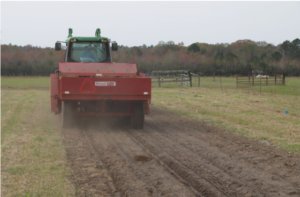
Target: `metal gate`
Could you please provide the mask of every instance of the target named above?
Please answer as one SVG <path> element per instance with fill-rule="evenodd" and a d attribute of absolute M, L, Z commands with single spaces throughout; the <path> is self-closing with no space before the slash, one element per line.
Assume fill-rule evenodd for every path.
<path fill-rule="evenodd" d="M 236 80 L 236 84 L 237 88 L 241 87 L 240 88 L 252 86 L 260 86 L 279 85 L 285 85 L 285 76 L 283 72 L 250 72 L 248 73 L 242 73 L 238 74 Z"/>

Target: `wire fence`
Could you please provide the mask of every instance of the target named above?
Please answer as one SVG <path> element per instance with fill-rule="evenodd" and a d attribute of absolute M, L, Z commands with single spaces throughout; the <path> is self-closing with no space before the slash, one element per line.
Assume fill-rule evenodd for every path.
<path fill-rule="evenodd" d="M 261 86 L 280 85 L 285 85 L 285 76 L 283 72 L 263 72 L 257 73 L 251 72 L 253 73 L 247 72 L 249 73 L 241 73 L 237 75 L 236 80 L 236 87 L 239 88 L 243 88 L 251 86 Z"/>
<path fill-rule="evenodd" d="M 187 70 L 169 70 L 165 71 L 153 71 L 152 74 L 152 83 L 158 83 L 158 86 L 161 87 L 161 83 L 176 83 L 176 85 L 179 81 L 180 83 L 183 87 L 192 87 L 192 83 L 191 82 L 192 78 L 192 74 Z"/>
<path fill-rule="evenodd" d="M 249 85 L 241 87 L 237 87 L 237 76 L 230 77 L 226 76 L 200 76 L 193 75 L 189 81 L 191 83 L 183 84 L 183 83 L 188 81 L 189 78 L 184 78 L 183 76 L 184 82 L 181 81 L 181 75 L 174 79 L 173 77 L 161 76 L 160 80 L 161 82 L 159 87 L 159 85 L 157 77 L 152 78 L 152 88 L 160 88 L 158 87 L 166 88 L 185 88 L 189 87 L 198 88 L 205 88 L 225 90 L 244 91 L 248 91 L 260 93 L 271 93 L 275 95 L 277 94 L 290 95 L 300 96 L 300 77 L 284 77 L 284 84 L 278 85 L 278 84 L 282 83 L 282 78 L 276 76 L 276 85 L 271 85 L 275 83 L 275 79 L 270 80 L 270 79 L 266 80 L 265 78 L 257 78 L 257 80 L 260 80 L 262 84 L 268 83 L 268 85 Z M 252 82 L 250 79 L 250 84 Z"/>

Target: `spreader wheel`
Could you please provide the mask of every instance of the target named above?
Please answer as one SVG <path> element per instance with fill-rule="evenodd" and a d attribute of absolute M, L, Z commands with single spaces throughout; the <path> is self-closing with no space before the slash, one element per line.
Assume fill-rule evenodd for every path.
<path fill-rule="evenodd" d="M 123 116 L 122 118 L 121 116 L 120 124 L 125 127 L 131 126 L 131 116 Z"/>
<path fill-rule="evenodd" d="M 74 112 L 73 103 L 70 101 L 63 101 L 62 104 L 62 128 L 72 128 L 72 127 L 74 123 Z"/>
<path fill-rule="evenodd" d="M 132 128 L 137 129 L 143 129 L 144 123 L 144 117 L 145 119 L 144 112 L 144 106 L 143 102 L 133 102 L 132 105 L 132 115 L 133 113 L 131 120 L 131 124 Z"/>

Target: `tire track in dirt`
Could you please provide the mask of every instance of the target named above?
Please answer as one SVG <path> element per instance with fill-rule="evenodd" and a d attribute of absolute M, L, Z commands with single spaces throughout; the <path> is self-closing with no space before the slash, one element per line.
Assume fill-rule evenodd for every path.
<path fill-rule="evenodd" d="M 202 197 L 202 195 L 196 190 L 195 189 L 191 184 L 186 181 L 167 165 L 157 156 L 154 154 L 141 143 L 135 138 L 134 138 L 132 134 L 129 134 L 129 132 L 124 132 L 129 136 L 130 136 L 135 143 L 141 147 L 150 155 L 158 161 L 159 161 L 162 166 L 171 174 L 175 176 L 179 181 L 188 186 L 189 186 L 196 196 Z"/>
<path fill-rule="evenodd" d="M 147 133 L 147 138 L 141 136 L 135 131 L 130 131 L 131 135 L 146 147 L 154 154 L 157 156 L 167 165 L 184 179 L 192 185 L 201 195 L 214 197 L 215 196 L 232 196 L 218 181 L 215 177 L 209 176 L 202 170 L 200 170 L 201 165 L 194 165 L 187 160 L 187 158 L 182 159 L 183 155 L 184 154 L 180 153 L 176 147 L 170 147 L 167 142 L 161 142 L 161 139 L 155 138 L 151 139 L 151 134 Z M 172 148 L 178 153 L 174 154 L 170 153 Z"/>
<path fill-rule="evenodd" d="M 152 107 L 152 111 L 157 115 L 153 117 L 148 117 L 147 121 L 148 123 L 153 122 L 151 125 L 163 130 L 163 131 L 174 137 L 174 133 L 180 134 L 185 133 L 190 140 L 194 137 L 198 138 L 201 142 L 198 146 L 204 144 L 233 159 L 239 160 L 239 163 L 245 162 L 244 163 L 260 171 L 264 170 L 264 171 L 273 175 L 272 179 L 276 179 L 280 178 L 289 182 L 299 189 L 300 185 L 300 176 L 286 176 L 289 174 L 300 174 L 300 165 L 295 165 L 300 163 L 298 156 L 294 156 L 274 147 L 266 145 L 257 140 L 252 140 L 221 129 L 210 126 L 189 118 L 175 115 L 162 109 L 156 107 Z M 185 124 L 181 124 L 180 120 L 185 122 Z M 205 154 L 202 156 L 209 156 L 209 154 Z M 172 124 L 168 124 L 168 122 L 172 122 Z M 168 129 L 164 129 L 167 125 Z M 177 139 L 181 139 L 179 136 Z"/>
<path fill-rule="evenodd" d="M 220 165 L 212 159 L 210 160 L 199 154 L 204 149 L 198 149 L 195 147 L 192 148 L 187 145 L 182 143 L 175 140 L 170 136 L 165 136 L 162 134 L 157 134 L 156 130 L 151 130 L 148 131 L 154 134 L 151 136 L 152 134 L 146 135 L 148 140 L 150 135 L 158 144 L 164 144 L 164 149 L 179 161 L 187 167 L 193 170 L 193 171 L 216 187 L 221 189 L 224 193 L 230 196 L 229 192 L 230 193 L 242 195 L 249 194 L 257 196 L 264 193 L 259 187 L 263 185 L 263 181 L 261 181 L 255 177 L 251 176 L 251 174 L 257 174 L 261 173 L 264 177 L 265 173 L 247 169 L 244 165 L 240 165 L 235 161 L 231 161 L 223 159 L 224 163 L 219 163 Z M 212 158 L 216 158 L 213 151 L 208 147 L 206 147 L 205 152 L 211 153 L 205 155 L 211 155 Z M 226 166 L 230 165 L 233 169 L 234 164 L 236 171 L 232 173 L 229 170 L 228 172 Z M 250 188 L 258 188 L 259 192 L 252 191 L 252 189 L 248 190 L 248 186 Z M 243 183 L 242 179 L 246 179 L 247 184 Z M 231 191 L 226 192 L 229 188 Z M 242 186 L 247 185 L 247 188 Z M 218 161 L 220 156 L 218 154 Z M 239 182 L 235 181 L 239 179 Z M 180 148 L 177 146 L 181 146 Z M 177 157 L 174 155 L 178 155 Z M 287 187 L 288 185 L 284 185 Z M 225 167 L 224 169 L 223 164 Z"/>
<path fill-rule="evenodd" d="M 73 168 L 77 169 L 76 174 L 81 184 L 79 188 L 92 194 L 97 194 L 96 189 L 101 190 L 103 196 L 112 196 L 119 192 L 120 196 L 130 196 L 135 197 L 146 196 L 203 196 L 207 197 L 222 196 L 241 196 L 245 197 L 256 196 L 284 196 L 295 197 L 300 195 L 299 165 L 300 161 L 299 157 L 289 158 L 285 152 L 264 146 L 258 142 L 238 136 L 214 127 L 208 126 L 188 118 L 179 116 L 152 106 L 151 116 L 146 116 L 144 130 L 134 130 L 114 120 L 108 122 L 104 117 L 88 124 L 83 130 L 76 129 L 67 131 L 68 136 L 64 130 L 64 135 L 73 140 L 68 149 L 73 151 Z M 93 168 L 91 172 L 98 175 L 92 178 L 85 165 Z M 260 157 L 267 161 L 252 160 Z M 273 158 L 272 154 L 281 155 Z M 82 192 L 77 196 L 84 196 Z M 109 181 L 114 184 L 112 188 Z M 78 163 L 76 159 L 80 159 Z"/>
<path fill-rule="evenodd" d="M 187 139 L 178 138 L 173 136 L 169 130 L 160 129 L 159 125 L 156 121 L 155 124 L 149 124 L 148 126 L 152 128 L 156 131 L 160 131 L 159 134 L 163 135 L 167 140 L 170 139 L 174 143 L 178 144 L 187 149 L 187 152 L 193 152 L 202 158 L 208 161 L 209 165 L 214 166 L 236 179 L 241 179 L 246 177 L 251 182 L 246 184 L 253 184 L 253 186 L 262 185 L 262 182 L 258 182 L 259 180 L 257 177 L 251 176 L 259 174 L 265 178 L 272 180 L 277 180 L 272 183 L 271 187 L 277 187 L 276 181 L 278 181 L 285 184 L 281 187 L 287 188 L 291 185 L 297 188 L 296 184 L 277 175 L 271 173 L 265 170 L 259 169 L 251 163 L 250 164 L 239 157 L 232 155 L 225 154 L 221 149 L 218 150 L 205 142 L 203 139 L 199 138 L 196 139 L 191 136 L 186 136 Z M 207 152 L 213 152 L 218 151 L 218 159 L 212 154 L 207 154 Z M 190 147 L 188 143 L 197 144 L 199 146 Z M 173 132 L 177 129 L 174 127 Z M 222 160 L 222 163 L 219 161 Z M 202 145 L 205 144 L 205 146 Z"/>
<path fill-rule="evenodd" d="M 147 118 L 145 130 L 148 130 L 145 142 L 149 141 L 151 135 L 154 139 L 152 141 L 157 143 L 156 146 L 162 143 L 162 148 L 166 148 L 165 144 L 169 144 L 172 149 L 176 149 L 178 146 L 185 147 L 186 151 L 181 151 L 185 153 L 191 158 L 197 156 L 206 160 L 211 167 L 210 168 L 216 167 L 224 173 L 231 176 L 235 181 L 239 187 L 233 189 L 238 191 L 238 194 L 245 193 L 243 194 L 258 196 L 262 195 L 271 196 L 280 196 L 284 195 L 295 196 L 300 196 L 299 178 L 297 180 L 297 172 L 299 172 L 299 167 L 296 166 L 297 162 L 299 165 L 299 158 L 281 158 L 287 162 L 278 167 L 286 172 L 285 177 L 290 178 L 289 180 L 282 178 L 274 173 L 268 172 L 270 168 L 266 165 L 264 165 L 257 167 L 244 159 L 247 155 L 241 156 L 235 155 L 236 152 L 245 148 L 242 142 L 241 144 L 229 153 L 223 153 L 222 148 L 228 146 L 233 142 L 230 139 L 228 144 L 224 143 L 219 144 L 219 142 L 215 143 L 213 139 L 217 139 L 222 137 L 222 135 L 216 136 L 219 132 L 217 128 L 216 128 L 208 133 L 202 130 L 199 122 L 188 121 L 184 124 L 179 121 L 183 117 L 171 114 L 160 109 L 152 109 L 152 113 L 154 112 L 157 116 Z M 254 141 L 237 136 L 236 137 L 229 133 L 225 134 L 228 138 L 234 138 L 252 145 L 255 149 L 262 146 L 262 145 Z M 270 148 L 265 150 L 267 152 L 276 152 L 282 154 L 281 151 Z M 195 138 L 196 131 L 201 134 L 202 138 Z M 251 153 L 256 155 L 256 157 L 260 156 L 260 152 Z M 229 187 L 232 185 L 225 183 Z M 145 132 L 141 132 L 141 134 L 145 134 Z M 171 121 L 166 122 L 166 119 Z"/>
<path fill-rule="evenodd" d="M 128 157 L 126 153 L 122 150 L 117 142 L 108 134 L 106 130 L 103 130 L 103 132 L 105 136 L 109 141 L 112 145 L 113 144 L 116 149 L 118 153 L 134 170 L 138 175 L 138 176 L 142 178 L 144 182 L 145 182 L 152 188 L 148 189 L 152 195 L 152 193 L 156 196 L 160 197 L 161 195 L 157 190 L 153 184 L 146 178 L 147 176 L 140 170 L 138 166 L 133 163 Z"/>
<path fill-rule="evenodd" d="M 71 182 L 75 185 L 76 189 L 76 196 L 84 197 L 87 196 L 120 196 L 114 185 L 113 180 L 110 173 L 107 171 L 107 167 L 101 162 L 99 155 L 95 152 L 93 152 L 93 148 L 89 140 L 86 136 L 85 132 L 79 129 L 63 129 L 62 133 L 64 136 L 64 142 L 67 154 L 68 160 L 68 164 L 73 170 L 74 174 L 69 178 Z"/>
<path fill-rule="evenodd" d="M 147 178 L 149 184 L 156 188 L 157 191 L 163 196 L 192 196 L 196 195 L 197 196 L 202 196 L 197 192 L 191 192 L 191 188 L 184 184 L 182 184 L 182 181 L 178 180 L 178 177 L 172 175 L 173 172 L 171 172 L 164 167 L 162 162 L 155 156 L 151 157 L 152 154 L 148 155 L 144 147 L 142 147 L 133 140 L 128 134 L 123 131 L 119 129 L 113 129 L 118 132 L 114 132 L 111 131 L 106 135 L 110 135 L 113 139 L 118 145 L 121 150 L 126 154 L 128 159 L 131 158 L 130 162 L 134 163 L 139 169 Z M 140 160 L 139 158 L 143 159 L 144 158 L 148 158 L 146 161 L 142 159 L 142 162 L 135 162 Z"/>
<path fill-rule="evenodd" d="M 123 155 L 114 143 L 105 133 L 104 129 L 97 129 L 93 128 L 87 130 L 88 137 L 89 137 L 95 149 L 102 159 L 103 162 L 106 166 L 115 184 L 117 189 L 122 196 L 159 196 L 154 194 L 153 186 L 149 186 L 147 182 L 141 173 L 138 173 L 137 168 L 130 164 L 129 160 Z"/>
<path fill-rule="evenodd" d="M 92 144 L 90 139 L 88 137 L 86 131 L 82 131 L 85 133 L 86 140 L 87 140 L 90 147 L 93 153 L 94 153 L 97 158 L 100 165 L 104 169 L 106 173 L 109 178 L 109 180 L 113 180 L 112 179 L 105 165 L 102 161 Z M 108 184 L 114 194 L 113 196 L 116 197 L 120 197 L 120 195 L 118 191 L 117 191 L 114 183 L 112 182 L 114 181 L 109 181 Z"/>
<path fill-rule="evenodd" d="M 258 171 L 262 171 L 268 174 L 275 180 L 284 180 L 288 182 L 296 187 L 300 187 L 300 180 L 296 181 L 294 176 L 286 176 L 286 174 L 290 174 L 292 170 L 292 174 L 300 174 L 300 168 L 282 168 L 283 165 L 287 165 L 287 163 L 294 164 L 299 163 L 299 159 L 285 154 L 280 151 L 280 150 L 266 146 L 262 143 L 252 142 L 248 140 L 239 139 L 235 140 L 229 137 L 223 136 L 222 135 L 223 139 L 215 135 L 214 141 L 210 146 L 215 146 L 219 148 L 220 153 L 225 154 L 225 160 L 231 158 L 233 160 L 237 160 L 253 169 Z M 205 138 L 202 134 L 198 135 L 196 132 L 192 135 L 203 142 L 206 142 Z M 236 166 L 236 163 L 234 163 L 230 166 L 227 165 L 223 167 L 226 171 L 226 167 L 233 170 Z M 205 157 L 212 162 L 214 158 L 209 157 L 212 155 L 202 154 Z M 280 168 L 280 171 L 276 170 Z"/>
<path fill-rule="evenodd" d="M 95 129 L 91 129 L 87 130 L 88 135 L 91 140 L 93 145 L 103 159 L 103 163 L 105 163 L 109 170 L 119 191 L 125 196 L 201 196 L 199 195 L 195 195 L 188 186 L 184 184 L 162 166 L 161 162 L 152 157 L 141 147 L 132 140 L 132 138 L 118 128 L 114 128 L 104 127 L 99 130 Z"/>

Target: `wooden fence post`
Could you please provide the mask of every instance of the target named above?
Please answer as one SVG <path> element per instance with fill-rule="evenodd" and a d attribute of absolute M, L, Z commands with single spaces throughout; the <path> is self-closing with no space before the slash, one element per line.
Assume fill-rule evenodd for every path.
<path fill-rule="evenodd" d="M 248 73 L 248 77 L 249 77 L 248 83 L 250 84 L 250 73 Z"/>
<path fill-rule="evenodd" d="M 183 85 L 183 76 L 181 76 L 181 85 Z"/>
<path fill-rule="evenodd" d="M 198 87 L 200 87 L 200 74 L 198 74 Z"/>
<path fill-rule="evenodd" d="M 275 73 L 275 86 L 277 83 L 277 75 Z"/>
<path fill-rule="evenodd" d="M 190 87 L 192 87 L 192 75 L 190 71 L 189 70 L 188 75 L 189 75 Z"/>
<path fill-rule="evenodd" d="M 159 73 L 158 78 L 159 87 L 161 87 L 160 79 L 160 75 Z"/>

